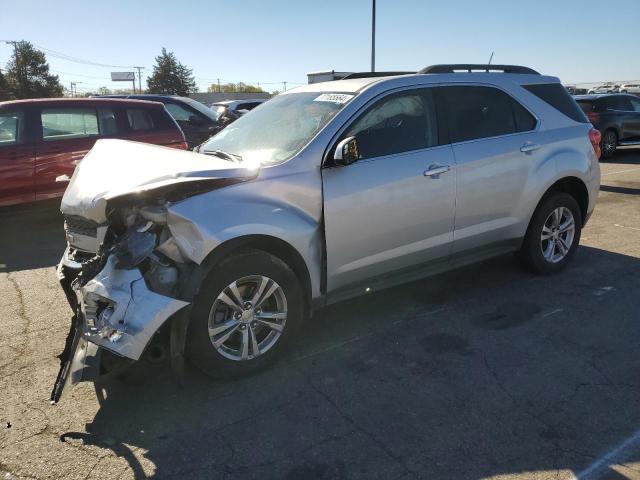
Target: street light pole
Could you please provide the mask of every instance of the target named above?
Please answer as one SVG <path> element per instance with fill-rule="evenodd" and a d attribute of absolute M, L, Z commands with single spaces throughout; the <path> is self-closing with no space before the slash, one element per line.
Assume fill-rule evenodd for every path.
<path fill-rule="evenodd" d="M 372 28 L 371 51 L 371 72 L 375 72 L 375 36 L 376 14 L 376 0 L 372 0 Z"/>

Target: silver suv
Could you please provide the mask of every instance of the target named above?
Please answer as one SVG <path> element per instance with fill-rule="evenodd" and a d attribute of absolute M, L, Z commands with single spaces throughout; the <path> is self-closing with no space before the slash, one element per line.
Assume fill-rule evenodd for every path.
<path fill-rule="evenodd" d="M 172 364 L 179 370 L 183 353 L 207 374 L 226 377 L 252 372 L 273 360 L 294 337 L 295 332 L 318 307 L 501 254 L 516 252 L 525 267 L 542 275 L 557 272 L 569 263 L 579 243 L 581 230 L 594 208 L 600 183 L 599 135 L 558 80 L 518 66 L 438 65 L 407 75 L 355 74 L 344 80 L 309 85 L 282 93 L 241 118 L 201 146 L 199 154 L 116 140 L 100 140 L 79 165 L 62 200 L 68 245 L 57 272 L 75 315 L 52 398 L 56 402 L 65 384 L 92 379 L 117 357 L 138 361 L 145 352 L 163 356 L 163 340 L 170 345 Z"/>

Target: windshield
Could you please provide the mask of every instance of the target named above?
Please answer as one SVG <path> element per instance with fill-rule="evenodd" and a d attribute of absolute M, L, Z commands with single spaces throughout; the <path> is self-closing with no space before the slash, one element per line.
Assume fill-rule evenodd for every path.
<path fill-rule="evenodd" d="M 190 98 L 182 97 L 182 100 L 193 108 L 197 110 L 212 120 L 217 121 L 218 117 L 210 108 L 203 104 Z"/>
<path fill-rule="evenodd" d="M 266 164 L 274 164 L 288 160 L 302 148 L 354 95 L 350 94 L 334 93 L 305 92 L 280 95 L 273 98 L 235 121 L 205 143 L 199 151 L 204 152 L 218 150 L 240 157 L 244 160 Z"/>

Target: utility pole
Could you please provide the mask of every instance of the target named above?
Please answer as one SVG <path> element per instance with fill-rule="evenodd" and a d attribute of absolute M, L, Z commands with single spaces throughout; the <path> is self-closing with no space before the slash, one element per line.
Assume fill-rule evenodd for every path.
<path fill-rule="evenodd" d="M 141 70 L 145 69 L 143 68 L 145 67 L 138 66 L 133 67 L 136 68 L 138 71 L 138 81 L 139 91 L 140 95 L 142 93 L 141 82 Z M 134 85 L 134 89 L 135 91 L 135 87 Z"/>
<path fill-rule="evenodd" d="M 217 78 L 218 92 L 220 93 L 221 91 L 220 78 Z"/>
<path fill-rule="evenodd" d="M 375 39 L 376 17 L 376 0 L 372 0 L 372 26 L 371 49 L 371 72 L 375 72 Z"/>
<path fill-rule="evenodd" d="M 18 41 L 6 41 L 5 43 L 9 45 L 13 45 L 15 61 L 18 73 L 18 76 L 22 83 L 21 88 L 24 87 L 26 79 L 24 75 L 24 66 L 20 65 L 19 57 L 18 52 Z"/>
<path fill-rule="evenodd" d="M 74 88 L 75 84 L 74 82 L 70 82 L 70 87 L 71 97 L 72 97 L 76 96 L 74 94 Z"/>
<path fill-rule="evenodd" d="M 284 81 L 283 84 L 283 91 L 286 91 L 287 89 L 287 81 Z"/>

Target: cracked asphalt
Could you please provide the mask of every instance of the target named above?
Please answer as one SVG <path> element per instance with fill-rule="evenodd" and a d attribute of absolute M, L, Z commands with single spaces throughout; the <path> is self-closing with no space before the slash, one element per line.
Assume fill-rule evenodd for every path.
<path fill-rule="evenodd" d="M 56 407 L 47 403 L 71 315 L 53 270 L 64 247 L 61 220 L 54 205 L 0 211 L 0 476 L 7 479 L 199 478 L 214 479 L 396 479 L 572 479 L 577 478 L 640 479 L 640 242 L 640 150 L 625 150 L 603 165 L 602 189 L 596 211 L 585 231 L 573 265 L 558 276 L 538 277 L 521 271 L 511 255 L 333 306 L 317 314 L 284 360 L 261 374 L 236 382 L 215 382 L 188 367 L 182 386 L 171 379 L 165 363 L 142 362 L 119 376 L 106 377 L 98 386 L 84 383 L 69 391 Z"/>

